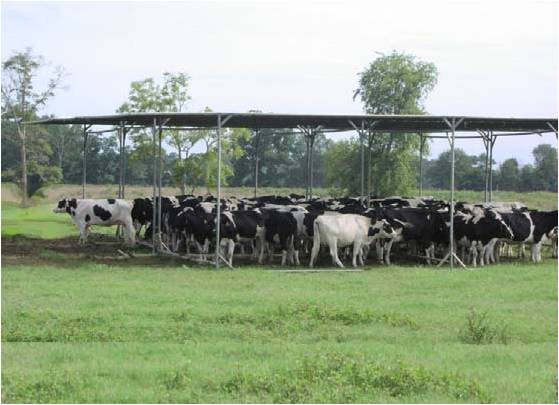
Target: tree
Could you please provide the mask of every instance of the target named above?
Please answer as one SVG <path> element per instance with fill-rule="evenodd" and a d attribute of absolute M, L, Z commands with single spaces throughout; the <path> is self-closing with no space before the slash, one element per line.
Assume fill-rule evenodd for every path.
<path fill-rule="evenodd" d="M 499 168 L 497 179 L 498 188 L 502 190 L 513 191 L 518 191 L 520 178 L 520 171 L 518 162 L 515 158 L 511 158 L 502 162 Z"/>
<path fill-rule="evenodd" d="M 366 114 L 425 114 L 424 101 L 436 84 L 438 74 L 435 64 L 428 62 L 418 61 L 414 56 L 394 51 L 388 55 L 382 55 L 374 61 L 363 71 L 359 75 L 359 84 L 354 93 L 354 99 L 360 97 Z M 402 134 L 375 133 L 371 143 L 371 172 L 369 176 L 374 179 L 372 192 L 377 195 L 409 194 L 414 188 L 416 167 L 410 162 L 414 162 L 420 146 L 420 141 L 417 134 Z M 360 159 L 356 156 L 352 156 L 352 160 Z"/>
<path fill-rule="evenodd" d="M 15 126 L 18 137 L 20 160 L 20 183 L 22 200 L 20 205 L 27 206 L 28 192 L 28 166 L 27 145 L 28 128 L 24 123 L 37 117 L 37 113 L 44 107 L 49 99 L 54 96 L 56 90 L 60 88 L 64 74 L 62 68 L 56 68 L 44 89 L 37 91 L 36 86 L 37 76 L 41 68 L 45 66 L 45 62 L 43 58 L 32 53 L 29 47 L 24 51 L 15 53 L 2 64 L 2 84 L 1 88 L 2 98 L 2 116 Z"/>
<path fill-rule="evenodd" d="M 485 160 L 485 155 L 483 154 L 476 156 L 469 155 L 460 148 L 455 148 L 455 186 L 457 189 L 472 190 L 483 190 L 485 186 L 485 168 L 484 164 Z M 450 188 L 451 155 L 451 151 L 445 151 L 440 154 L 438 158 L 432 161 L 427 165 L 426 172 L 427 181 L 430 186 L 441 189 L 446 189 Z"/>
<path fill-rule="evenodd" d="M 548 144 L 540 144 L 533 150 L 534 162 L 534 169 L 535 181 L 538 190 L 557 191 L 558 184 L 557 175 L 558 164 L 557 157 L 557 149 Z"/>
<path fill-rule="evenodd" d="M 183 112 L 186 108 L 186 104 L 190 100 L 189 91 L 190 77 L 185 73 L 175 73 L 165 72 L 160 84 L 153 78 L 148 78 L 138 81 L 132 82 L 127 102 L 123 103 L 116 112 Z M 178 163 L 173 165 L 173 169 L 182 172 L 180 177 L 172 176 L 180 187 L 184 195 L 186 188 L 187 173 L 184 169 L 186 160 L 192 148 L 199 140 L 197 131 L 169 130 L 164 133 L 169 145 L 176 150 Z M 149 172 L 151 166 L 149 163 L 152 157 L 152 145 L 151 134 L 146 130 L 138 130 L 130 133 L 136 147 L 130 157 L 133 165 L 142 166 Z"/>

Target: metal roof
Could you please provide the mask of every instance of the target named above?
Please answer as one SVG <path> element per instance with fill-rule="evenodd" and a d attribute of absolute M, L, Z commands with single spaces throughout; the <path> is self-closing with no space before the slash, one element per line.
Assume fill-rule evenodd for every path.
<path fill-rule="evenodd" d="M 445 120 L 462 120 L 455 130 L 460 131 L 471 131 L 484 130 L 515 132 L 555 132 L 558 122 L 558 118 L 517 118 L 414 115 L 335 115 L 248 113 L 164 113 L 154 112 L 152 113 L 133 113 L 97 116 L 81 116 L 69 118 L 52 118 L 44 120 L 29 122 L 29 124 L 74 124 L 97 125 L 124 125 L 151 126 L 157 120 L 165 126 L 174 127 L 211 128 L 217 126 L 218 117 L 225 118 L 230 117 L 223 126 L 231 128 L 275 128 L 320 127 L 325 130 L 347 131 L 354 130 L 352 122 L 358 127 L 363 123 L 374 123 L 374 130 L 378 132 L 446 132 L 450 130 Z"/>

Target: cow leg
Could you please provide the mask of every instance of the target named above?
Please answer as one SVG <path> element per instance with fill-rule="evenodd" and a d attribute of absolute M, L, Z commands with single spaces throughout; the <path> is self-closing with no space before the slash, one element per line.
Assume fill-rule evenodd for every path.
<path fill-rule="evenodd" d="M 235 246 L 235 242 L 231 239 L 226 239 L 227 247 L 227 260 L 229 264 L 232 268 L 233 264 L 233 261 L 232 263 Z"/>
<path fill-rule="evenodd" d="M 540 243 L 533 243 L 531 247 L 531 256 L 532 260 L 534 263 L 538 263 L 541 260 L 540 255 L 539 249 L 540 247 Z"/>
<path fill-rule="evenodd" d="M 390 259 L 391 250 L 394 240 L 395 239 L 391 239 L 386 243 L 385 256 L 385 262 L 388 266 L 389 265 L 391 264 Z"/>
<path fill-rule="evenodd" d="M 377 258 L 380 264 L 383 264 L 384 250 L 384 242 L 377 240 L 375 243 Z"/>
<path fill-rule="evenodd" d="M 206 260 L 205 252 L 204 248 L 205 242 L 204 245 L 200 244 L 196 239 L 195 244 L 196 246 L 198 251 L 201 255 L 201 259 L 204 260 Z"/>
<path fill-rule="evenodd" d="M 332 258 L 333 262 L 333 264 L 337 265 L 342 268 L 344 268 L 343 264 L 340 260 L 338 256 L 337 242 L 337 238 L 333 238 L 330 245 L 330 254 Z"/>
<path fill-rule="evenodd" d="M 519 245 L 518 256 L 520 258 L 525 258 L 526 256 L 525 249 L 525 245 L 526 244 L 522 243 Z"/>
<path fill-rule="evenodd" d="M 320 242 L 317 241 L 315 236 L 315 238 L 311 252 L 311 256 L 309 264 L 310 269 L 311 268 L 313 268 L 314 264 L 320 250 Z"/>
<path fill-rule="evenodd" d="M 357 267 L 357 257 L 361 255 L 361 244 L 357 242 L 354 242 L 353 246 L 352 257 L 352 265 L 354 268 Z M 362 258 L 360 261 L 362 262 Z"/>
<path fill-rule="evenodd" d="M 477 259 L 478 253 L 476 244 L 478 243 L 474 241 L 475 242 L 471 242 L 469 250 L 469 254 L 471 255 L 471 263 L 473 267 L 477 267 Z"/>

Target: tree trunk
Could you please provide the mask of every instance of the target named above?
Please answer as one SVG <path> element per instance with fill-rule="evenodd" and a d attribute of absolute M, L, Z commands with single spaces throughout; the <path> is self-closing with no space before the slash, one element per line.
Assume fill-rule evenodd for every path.
<path fill-rule="evenodd" d="M 21 169 L 21 207 L 27 207 L 28 205 L 27 169 L 26 152 L 26 131 L 25 127 L 21 128 L 17 128 L 20 136 Z"/>

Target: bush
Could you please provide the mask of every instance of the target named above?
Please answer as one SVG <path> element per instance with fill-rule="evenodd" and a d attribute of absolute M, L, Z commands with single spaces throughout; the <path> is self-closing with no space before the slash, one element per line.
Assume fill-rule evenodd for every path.
<path fill-rule="evenodd" d="M 471 308 L 469 312 L 466 316 L 466 322 L 464 326 L 460 331 L 459 336 L 461 341 L 470 344 L 486 344 L 495 343 L 508 344 L 510 341 L 508 326 L 504 324 L 500 324 L 492 325 L 489 320 L 486 312 L 478 312 L 475 308 Z"/>

